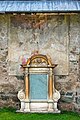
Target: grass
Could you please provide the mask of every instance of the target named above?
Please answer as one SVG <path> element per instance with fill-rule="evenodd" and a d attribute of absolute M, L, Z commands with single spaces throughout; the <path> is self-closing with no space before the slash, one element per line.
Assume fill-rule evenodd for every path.
<path fill-rule="evenodd" d="M 26 114 L 22 113 L 17 113 L 15 112 L 16 110 L 9 108 L 3 108 L 1 109 L 0 110 L 0 120 L 80 120 L 80 115 L 78 113 L 70 112 L 65 111 L 60 114 L 41 114 L 37 113 L 39 114 L 35 113 L 31 114 L 31 113 Z"/>

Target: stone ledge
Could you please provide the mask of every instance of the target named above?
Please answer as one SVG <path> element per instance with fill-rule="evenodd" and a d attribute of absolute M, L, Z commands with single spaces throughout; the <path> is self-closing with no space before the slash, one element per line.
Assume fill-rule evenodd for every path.
<path fill-rule="evenodd" d="M 52 113 L 50 114 L 58 113 L 58 114 L 62 112 L 60 110 L 54 111 L 54 110 L 50 112 L 48 111 L 34 111 L 26 112 L 18 110 L 15 112 L 20 113 Z"/>

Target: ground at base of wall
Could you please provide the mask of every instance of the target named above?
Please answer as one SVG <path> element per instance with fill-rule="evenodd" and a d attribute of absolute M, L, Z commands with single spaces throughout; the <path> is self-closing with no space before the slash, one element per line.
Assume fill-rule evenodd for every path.
<path fill-rule="evenodd" d="M 29 120 L 46 120 L 44 119 L 49 120 L 80 120 L 80 114 L 69 111 L 64 111 L 59 114 L 48 114 L 36 113 L 30 114 L 32 113 L 27 114 L 21 113 L 16 113 L 16 110 L 11 108 L 4 108 L 0 109 L 0 120 L 12 120 L 12 119 L 16 120 L 20 119 L 18 120 L 26 120 L 26 118 Z"/>

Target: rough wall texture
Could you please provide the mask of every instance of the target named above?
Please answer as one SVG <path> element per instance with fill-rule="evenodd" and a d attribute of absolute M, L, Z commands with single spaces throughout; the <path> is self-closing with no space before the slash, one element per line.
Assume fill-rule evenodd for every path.
<path fill-rule="evenodd" d="M 17 68 L 16 66 L 18 65 L 17 62 L 19 59 L 20 55 L 27 55 L 27 57 L 30 57 L 32 51 L 33 53 L 37 48 L 42 54 L 46 54 L 52 57 L 53 62 L 54 60 L 59 63 L 58 59 L 60 59 L 59 69 L 59 71 L 58 72 L 56 68 L 55 77 L 55 85 L 56 89 L 60 91 L 61 95 L 61 98 L 58 105 L 60 109 L 71 110 L 75 110 L 80 111 L 80 77 L 79 72 L 80 72 L 79 68 L 80 64 L 80 57 L 79 59 L 80 51 L 80 47 L 79 49 L 80 43 L 80 14 L 73 15 L 69 15 L 51 16 L 39 18 L 40 16 L 35 20 L 35 18 L 33 18 L 28 15 L 24 16 L 17 15 L 19 16 L 15 16 L 7 14 L 8 15 L 0 15 L 0 107 L 7 106 L 12 106 L 18 109 L 19 106 L 19 102 L 17 98 L 17 93 L 20 89 L 24 88 L 24 79 L 21 73 L 20 72 L 20 76 L 18 73 L 14 74 L 14 69 L 16 68 L 18 71 L 19 65 Z M 19 64 L 21 64 L 21 61 L 19 61 Z M 55 57 L 57 56 L 57 53 L 59 57 Z M 26 21 L 28 22 L 26 24 L 25 20 Z M 59 53 L 60 54 L 62 55 L 60 57 Z M 54 52 L 50 52 L 53 51 L 54 49 Z M 36 43 L 36 48 L 35 46 Z"/>
<path fill-rule="evenodd" d="M 55 75 L 67 75 L 68 73 L 68 28 L 67 19 L 66 21 L 67 16 L 63 16 L 43 15 L 29 15 L 21 16 L 17 15 L 19 16 L 11 16 L 10 19 L 10 28 L 9 35 L 10 33 L 9 44 L 9 57 L 8 55 L 9 61 L 9 71 L 10 75 L 20 74 L 19 73 L 19 67 L 20 61 L 23 55 L 28 59 L 31 55 L 31 53 L 37 50 L 39 50 L 40 54 L 45 54 L 51 57 L 52 63 L 57 64 L 59 64 L 58 65 L 54 72 L 55 72 Z"/>

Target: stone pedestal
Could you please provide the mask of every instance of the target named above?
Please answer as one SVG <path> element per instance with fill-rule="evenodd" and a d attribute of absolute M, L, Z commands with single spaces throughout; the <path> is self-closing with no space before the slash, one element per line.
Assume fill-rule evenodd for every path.
<path fill-rule="evenodd" d="M 25 102 L 23 101 L 19 101 L 21 102 L 21 106 L 20 111 L 23 112 L 25 107 Z"/>
<path fill-rule="evenodd" d="M 53 100 L 49 100 L 48 103 L 48 112 L 53 112 Z"/>
<path fill-rule="evenodd" d="M 25 100 L 25 105 L 24 112 L 30 112 L 30 104 L 29 100 Z"/>
<path fill-rule="evenodd" d="M 25 97 L 24 99 L 21 97 L 24 97 L 24 92 L 21 90 L 20 92 L 19 90 L 18 97 L 19 101 L 20 99 L 21 105 L 20 111 L 19 109 L 17 112 L 25 112 L 23 113 L 27 112 L 26 113 L 30 112 L 33 113 L 35 112 L 38 113 L 36 112 L 41 113 L 60 113 L 60 110 L 58 110 L 57 105 L 57 103 L 60 97 L 60 94 L 56 89 L 53 95 L 53 99 L 52 100 L 44 101 L 45 102 L 41 101 L 35 101 L 31 102 L 31 101 L 25 99 Z"/>
<path fill-rule="evenodd" d="M 57 105 L 59 98 L 60 100 L 60 94 L 58 90 L 57 92 L 56 88 L 53 95 L 54 106 L 53 104 L 54 111 L 57 113 L 60 113 L 60 110 L 58 110 Z"/>

